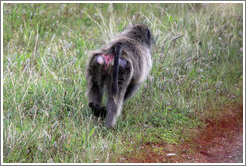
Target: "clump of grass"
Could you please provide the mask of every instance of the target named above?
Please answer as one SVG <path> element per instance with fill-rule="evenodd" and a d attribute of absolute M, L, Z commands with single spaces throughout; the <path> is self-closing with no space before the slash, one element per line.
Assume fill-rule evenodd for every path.
<path fill-rule="evenodd" d="M 243 4 L 238 4 L 4 4 L 3 9 L 4 16 L 3 25 L 4 30 L 3 79 L 3 120 L 4 162 L 8 163 L 13 162 L 65 162 L 69 163 L 88 162 L 110 162 L 117 161 L 117 157 L 127 152 L 132 152 L 136 145 L 146 142 L 156 142 L 179 143 L 186 139 L 188 129 L 204 125 L 204 120 L 210 116 L 216 116 L 218 110 L 231 104 L 242 103 L 243 71 L 243 38 L 242 34 L 243 28 Z M 148 79 L 135 96 L 124 105 L 123 114 L 117 124 L 117 131 L 105 129 L 103 121 L 94 118 L 87 106 L 86 91 L 85 66 L 89 50 L 97 49 L 106 43 L 126 26 L 134 23 L 145 23 L 152 29 L 156 44 L 153 51 L 153 67 Z"/>

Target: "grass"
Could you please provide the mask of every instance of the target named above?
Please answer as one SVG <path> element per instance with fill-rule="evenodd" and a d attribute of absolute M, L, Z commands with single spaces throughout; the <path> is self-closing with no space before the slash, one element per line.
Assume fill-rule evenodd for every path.
<path fill-rule="evenodd" d="M 22 163 L 33 162 L 38 163 L 57 162 L 76 163 L 107 162 L 117 162 L 120 156 L 133 151 L 138 145 L 148 142 L 163 142 L 179 144 L 190 137 L 189 129 L 204 126 L 206 118 L 224 113 L 217 111 L 229 105 L 242 104 L 243 94 L 243 4 L 237 4 L 40 4 L 4 4 L 3 9 L 3 38 L 3 141 L 3 162 L 8 163 Z M 152 29 L 156 44 L 154 48 L 153 61 L 153 68 L 146 82 L 134 97 L 124 104 L 122 116 L 118 120 L 116 130 L 107 130 L 103 122 L 93 117 L 87 105 L 85 71 L 85 66 L 89 51 L 99 48 L 127 26 L 133 23 L 145 23 Z"/>

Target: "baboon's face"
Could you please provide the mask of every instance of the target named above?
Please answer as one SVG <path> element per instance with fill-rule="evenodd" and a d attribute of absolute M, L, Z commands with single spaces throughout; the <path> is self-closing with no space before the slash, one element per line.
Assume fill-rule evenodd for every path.
<path fill-rule="evenodd" d="M 145 43 L 150 49 L 152 45 L 154 41 L 154 40 L 150 31 L 147 26 L 143 25 L 137 25 L 135 26 L 131 29 L 131 30 L 129 34 L 130 34 L 132 38 L 137 39 L 139 42 L 144 43 Z"/>

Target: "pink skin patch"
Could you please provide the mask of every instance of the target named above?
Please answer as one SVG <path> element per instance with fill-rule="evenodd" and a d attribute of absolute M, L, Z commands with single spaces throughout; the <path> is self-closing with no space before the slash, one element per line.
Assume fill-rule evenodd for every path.
<path fill-rule="evenodd" d="M 97 63 L 101 65 L 104 65 L 105 62 L 104 71 L 105 72 L 106 72 L 108 68 L 110 61 L 111 63 L 114 59 L 114 56 L 109 54 L 100 54 L 102 55 L 98 55 L 96 58 Z M 127 64 L 127 61 L 123 59 L 119 59 L 119 66 L 122 66 L 120 67 L 125 68 Z"/>
<path fill-rule="evenodd" d="M 104 57 L 105 61 L 106 61 L 106 65 L 104 69 L 106 72 L 108 67 L 108 66 L 110 62 L 114 60 L 114 56 L 109 54 L 103 54 L 100 56 Z"/>
<path fill-rule="evenodd" d="M 104 57 L 105 60 L 107 65 L 113 60 L 114 60 L 114 56 L 109 54 L 103 54 L 100 56 Z"/>

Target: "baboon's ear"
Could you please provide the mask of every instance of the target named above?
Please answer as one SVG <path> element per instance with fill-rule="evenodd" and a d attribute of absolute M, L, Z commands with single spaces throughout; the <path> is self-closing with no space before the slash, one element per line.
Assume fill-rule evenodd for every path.
<path fill-rule="evenodd" d="M 147 39 L 150 40 L 151 39 L 151 35 L 149 29 L 147 31 Z"/>
<path fill-rule="evenodd" d="M 148 28 L 146 33 L 147 39 L 149 44 L 155 44 L 155 41 L 149 29 Z"/>

